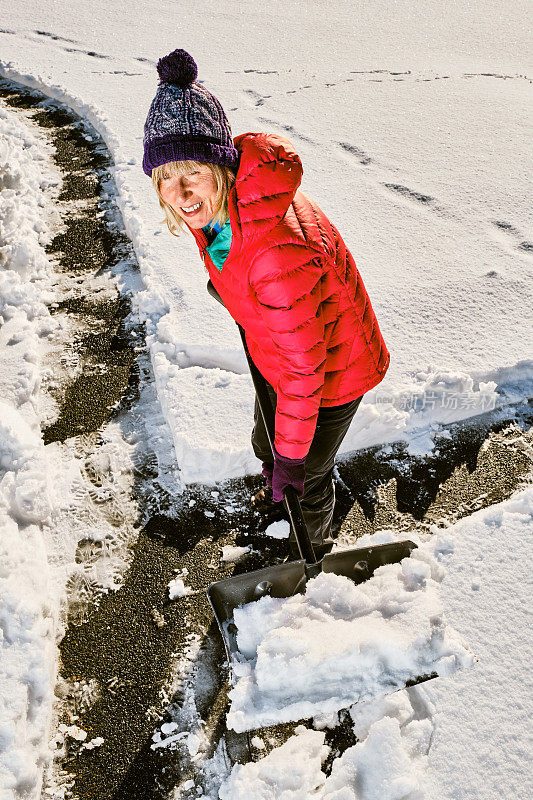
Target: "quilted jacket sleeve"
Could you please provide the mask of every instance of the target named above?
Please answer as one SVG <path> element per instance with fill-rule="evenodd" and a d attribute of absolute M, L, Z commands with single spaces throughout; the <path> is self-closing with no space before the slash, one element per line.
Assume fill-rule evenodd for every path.
<path fill-rule="evenodd" d="M 289 458 L 301 458 L 307 456 L 315 431 L 325 374 L 326 354 L 323 317 L 321 307 L 321 288 L 323 269 L 322 256 L 301 242 L 273 246 L 255 257 L 249 273 L 251 286 L 255 293 L 257 305 L 267 330 L 275 345 L 279 359 L 280 377 L 277 392 L 275 447 L 280 454 Z"/>

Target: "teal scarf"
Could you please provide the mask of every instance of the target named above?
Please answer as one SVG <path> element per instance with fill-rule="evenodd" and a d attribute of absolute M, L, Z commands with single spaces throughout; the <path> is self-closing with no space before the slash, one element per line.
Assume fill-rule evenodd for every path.
<path fill-rule="evenodd" d="M 211 242 L 207 247 L 207 251 L 216 268 L 221 271 L 230 249 L 232 239 L 232 235 L 229 218 L 223 226 L 218 223 L 204 227 L 203 231 Z M 215 238 L 211 239 L 214 231 L 215 233 Z"/>

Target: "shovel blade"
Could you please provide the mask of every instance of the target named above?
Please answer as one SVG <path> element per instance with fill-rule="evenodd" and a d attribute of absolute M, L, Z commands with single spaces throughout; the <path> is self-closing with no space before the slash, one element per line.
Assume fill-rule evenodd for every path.
<path fill-rule="evenodd" d="M 356 583 L 361 583 L 370 578 L 378 567 L 388 564 L 398 563 L 405 558 L 410 556 L 412 550 L 416 548 L 416 544 L 408 540 L 395 542 L 363 548 L 353 548 L 328 554 L 324 556 L 321 563 L 323 572 L 332 573 L 349 578 Z"/>
<path fill-rule="evenodd" d="M 229 663 L 231 663 L 231 653 L 238 651 L 235 626 L 231 623 L 235 607 L 258 600 L 262 596 L 267 594 L 273 597 L 288 597 L 304 590 L 306 582 L 306 576 L 305 561 L 299 560 L 269 567 L 235 576 L 212 583 L 206 591 L 223 639 Z"/>

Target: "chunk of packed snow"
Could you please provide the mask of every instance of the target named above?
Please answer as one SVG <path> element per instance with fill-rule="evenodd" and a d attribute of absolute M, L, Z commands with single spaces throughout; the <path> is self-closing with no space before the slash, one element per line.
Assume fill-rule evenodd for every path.
<path fill-rule="evenodd" d="M 35 432 L 31 430 L 28 424 L 18 411 L 4 402 L 0 402 L 0 469 L 7 470 L 17 469 L 34 454 L 35 447 Z"/>
<path fill-rule="evenodd" d="M 168 586 L 169 592 L 169 599 L 172 600 L 183 597 L 187 595 L 192 593 L 192 588 L 185 585 L 184 581 L 180 578 L 176 578 L 169 582 Z"/>
<path fill-rule="evenodd" d="M 230 563 L 232 562 L 236 562 L 242 558 L 251 551 L 251 545 L 244 546 L 224 545 L 222 548 L 222 552 L 221 561 Z"/>
<path fill-rule="evenodd" d="M 340 758 L 334 762 L 331 773 L 326 782 L 319 800 L 387 800 L 415 800 L 421 787 L 421 775 L 419 770 L 414 767 L 401 734 L 398 720 L 388 717 L 384 717 L 373 724 L 365 741 L 346 750 Z"/>
<path fill-rule="evenodd" d="M 201 741 L 200 737 L 194 733 L 188 733 L 186 740 L 186 745 L 188 749 L 190 756 L 194 758 L 198 753 L 200 747 Z"/>
<path fill-rule="evenodd" d="M 86 742 L 82 745 L 82 749 L 91 750 L 102 745 L 105 741 L 103 737 L 96 737 L 89 741 L 90 742 Z"/>
<path fill-rule="evenodd" d="M 264 532 L 266 536 L 277 539 L 281 539 L 288 538 L 290 533 L 290 525 L 288 521 L 284 520 L 280 520 L 270 524 Z"/>
<path fill-rule="evenodd" d="M 441 675 L 450 674 L 460 667 L 472 665 L 472 657 L 459 637 L 446 626 L 437 588 L 444 571 L 422 546 L 400 563 L 380 566 L 370 580 L 358 585 L 347 578 L 330 573 L 322 573 L 308 581 L 305 593 L 286 598 L 263 597 L 234 611 L 239 653 L 233 656 L 232 664 L 235 686 L 230 692 L 231 706 L 228 716 L 228 725 L 238 731 L 304 718 L 345 708 L 359 701 L 381 696 L 404 686 L 407 681 L 435 672 Z"/>
<path fill-rule="evenodd" d="M 178 727 L 177 723 L 173 722 L 169 722 L 167 723 L 163 723 L 161 726 L 161 732 L 166 735 L 169 735 L 173 733 Z"/>

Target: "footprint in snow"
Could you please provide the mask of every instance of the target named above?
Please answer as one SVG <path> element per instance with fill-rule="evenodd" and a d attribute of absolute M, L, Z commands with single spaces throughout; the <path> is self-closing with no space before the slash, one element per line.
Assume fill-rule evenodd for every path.
<path fill-rule="evenodd" d="M 434 203 L 434 198 L 428 195 L 426 195 L 399 184 L 385 183 L 384 186 L 392 192 L 400 195 L 412 201 L 425 205 L 429 205 Z"/>
<path fill-rule="evenodd" d="M 511 224 L 503 221 L 493 220 L 492 223 L 495 229 L 493 232 L 499 243 L 506 244 L 509 239 L 514 243 L 514 247 L 518 250 L 529 254 L 533 252 L 533 242 L 526 241 L 518 229 Z"/>
<path fill-rule="evenodd" d="M 298 132 L 292 125 L 281 124 L 278 122 L 269 118 L 259 117 L 259 121 L 268 125 L 276 127 L 288 133 L 291 137 L 310 144 L 316 145 L 315 141 Z"/>
<path fill-rule="evenodd" d="M 266 70 L 250 69 L 246 69 L 245 68 L 244 73 L 254 73 L 262 75 L 279 74 L 278 71 L 272 70 Z"/>
<path fill-rule="evenodd" d="M 264 96 L 257 92 L 251 89 L 245 89 L 244 92 L 248 95 L 255 100 L 255 107 L 264 105 L 265 100 L 270 98 L 272 95 Z"/>
<path fill-rule="evenodd" d="M 352 155 L 356 157 L 360 164 L 365 166 L 372 163 L 372 158 L 367 155 L 362 149 L 356 146 L 346 142 L 338 142 L 338 145 L 344 150 Z"/>
<path fill-rule="evenodd" d="M 75 40 L 65 38 L 50 32 L 39 30 L 34 30 L 35 33 L 41 36 L 50 38 L 55 41 L 61 41 L 66 43 L 75 44 L 79 43 Z"/>

